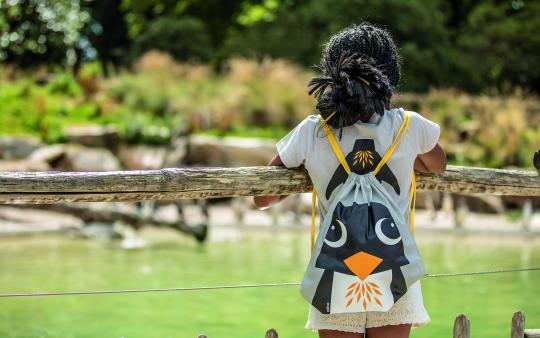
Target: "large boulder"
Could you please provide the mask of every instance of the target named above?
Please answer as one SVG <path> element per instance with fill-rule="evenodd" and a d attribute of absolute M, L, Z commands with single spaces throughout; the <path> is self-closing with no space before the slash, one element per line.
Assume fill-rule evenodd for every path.
<path fill-rule="evenodd" d="M 185 159 L 187 151 L 187 139 L 183 137 L 175 138 L 168 146 L 129 145 L 123 144 L 118 147 L 118 156 L 126 169 L 131 170 L 144 170 L 159 169 L 169 167 L 181 167 L 185 166 Z"/>
<path fill-rule="evenodd" d="M 173 139 L 170 145 L 168 146 L 165 158 L 163 167 L 182 167 L 186 165 L 186 159 L 188 148 L 188 141 L 187 137 L 178 137 Z"/>
<path fill-rule="evenodd" d="M 488 213 L 497 214 L 504 213 L 506 209 L 502 201 L 501 196 L 488 195 L 478 194 L 452 194 L 453 201 L 455 206 L 458 206 L 460 203 L 464 203 L 469 211 L 477 212 L 482 213 Z"/>
<path fill-rule="evenodd" d="M 275 142 L 269 140 L 252 138 L 226 137 L 218 137 L 207 135 L 191 135 L 188 141 L 187 153 L 185 161 L 187 165 L 200 166 L 221 166 L 234 167 L 243 166 L 266 165 L 269 161 L 276 153 Z"/>
<path fill-rule="evenodd" d="M 28 157 L 29 161 L 38 163 L 42 162 L 46 163 L 52 167 L 55 167 L 57 162 L 63 157 L 65 156 L 66 150 L 66 146 L 63 144 L 55 144 L 41 147 L 32 152 Z"/>
<path fill-rule="evenodd" d="M 118 159 L 114 155 L 109 149 L 101 148 L 87 147 L 76 144 L 64 144 L 64 155 L 55 162 L 54 169 L 61 171 L 108 171 L 121 170 L 121 166 Z"/>
<path fill-rule="evenodd" d="M 48 171 L 52 169 L 50 165 L 45 162 L 41 162 L 33 161 L 26 159 L 20 159 L 18 160 L 0 160 L 0 172 L 7 171 Z"/>
<path fill-rule="evenodd" d="M 165 158 L 167 149 L 163 147 L 140 145 L 121 145 L 118 150 L 118 156 L 125 169 L 130 170 L 146 170 L 162 168 Z"/>
<path fill-rule="evenodd" d="M 0 158 L 7 160 L 11 160 L 22 159 L 28 156 L 35 150 L 43 145 L 38 139 L 32 137 L 26 136 L 0 136 Z"/>
<path fill-rule="evenodd" d="M 63 133 L 69 142 L 91 147 L 104 147 L 115 151 L 120 142 L 120 137 L 116 128 L 112 126 L 96 125 L 82 125 L 80 126 L 69 126 L 63 129 Z"/>
<path fill-rule="evenodd" d="M 0 161 L 0 171 L 47 171 L 52 170 L 65 155 L 65 146 L 61 144 L 45 146 L 36 149 L 26 157 L 22 159 Z"/>

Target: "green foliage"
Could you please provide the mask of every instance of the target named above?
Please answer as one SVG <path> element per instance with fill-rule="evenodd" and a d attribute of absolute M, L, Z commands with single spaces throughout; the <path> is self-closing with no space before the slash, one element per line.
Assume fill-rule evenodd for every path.
<path fill-rule="evenodd" d="M 165 54 L 152 51 L 139 60 L 132 72 L 123 72 L 109 79 L 101 78 L 99 64 L 88 65 L 75 77 L 67 73 L 58 73 L 44 86 L 29 76 L 15 81 L 4 80 L 0 85 L 0 133 L 29 133 L 40 137 L 47 142 L 61 141 L 63 127 L 70 124 L 98 123 L 115 125 L 128 143 L 166 144 L 175 133 L 200 132 L 218 135 L 249 136 L 279 138 L 305 117 L 314 112 L 314 101 L 306 92 L 306 83 L 313 74 L 287 61 L 265 59 L 261 61 L 234 59 L 229 61 L 222 72 L 217 73 L 206 65 L 180 64 Z M 426 94 L 403 94 L 395 96 L 392 105 L 416 111 L 439 123 L 442 128 L 442 143 L 452 163 L 465 165 L 499 167 L 510 166 L 531 167 L 531 156 L 540 143 L 540 101 L 536 98 L 521 95 L 505 96 L 474 96 L 452 91 L 431 91 Z M 89 77 L 95 80 L 97 91 L 89 96 L 86 88 Z"/>
<path fill-rule="evenodd" d="M 48 90 L 51 94 L 61 94 L 72 97 L 80 95 L 81 91 L 79 86 L 75 79 L 71 73 L 58 73 L 54 75 L 53 79 L 49 82 L 47 86 Z"/>
<path fill-rule="evenodd" d="M 208 61 L 212 54 L 212 48 L 210 38 L 203 23 L 199 20 L 194 18 L 182 18 L 164 17 L 156 20 L 149 24 L 146 30 L 136 37 L 134 41 L 134 52 L 137 57 L 149 50 L 159 50 L 168 53 L 177 60 L 184 61 L 190 60 L 203 61 Z"/>
<path fill-rule="evenodd" d="M 225 131 L 215 128 L 208 129 L 200 132 L 202 133 L 217 136 L 225 136 L 246 137 L 263 138 L 277 140 L 275 139 L 280 139 L 286 135 L 289 130 L 281 127 L 244 127 L 233 127 L 229 130 Z"/>
<path fill-rule="evenodd" d="M 80 32 L 90 18 L 87 12 L 81 9 L 79 0 L 12 0 L 10 1 L 0 1 L 0 61 L 4 61 L 22 66 L 27 66 L 48 63 L 60 63 L 72 65 L 77 61 L 77 50 L 81 37 Z"/>
<path fill-rule="evenodd" d="M 441 139 L 449 160 L 453 163 L 465 165 L 495 167 L 513 166 L 532 167 L 532 155 L 540 142 L 540 115 L 538 115 L 539 104 L 538 100 L 520 96 L 471 96 L 460 93 L 445 91 L 433 91 L 425 95 L 398 95 L 395 99 L 393 104 L 417 111 L 442 125 Z"/>
<path fill-rule="evenodd" d="M 466 23 L 460 30 L 456 40 L 463 57 L 459 63 L 465 73 L 471 76 L 455 76 L 455 85 L 470 91 L 478 91 L 484 89 L 487 83 L 495 85 L 499 91 L 507 92 L 517 86 L 534 90 L 540 93 L 540 62 L 536 54 L 540 47 L 540 37 L 537 33 L 540 29 L 540 1 L 507 1 L 503 2 L 484 2 L 477 5 L 468 16 Z"/>
<path fill-rule="evenodd" d="M 318 64 L 323 45 L 329 38 L 332 33 L 351 25 L 366 20 L 388 28 L 392 33 L 400 46 L 403 60 L 403 89 L 408 90 L 426 90 L 431 86 L 441 85 L 436 82 L 440 77 L 433 75 L 447 73 L 447 60 L 441 57 L 448 45 L 448 32 L 444 29 L 445 18 L 438 10 L 438 2 L 383 0 L 379 1 L 357 0 L 320 0 L 306 2 L 302 5 L 285 7 L 280 8 L 273 21 L 262 21 L 248 27 L 237 29 L 228 40 L 225 47 L 228 53 L 259 57 L 266 55 L 290 59 L 307 66 Z"/>
<path fill-rule="evenodd" d="M 540 30 L 540 3 L 533 1 L 466 1 L 382 0 L 378 1 L 360 0 L 312 0 L 294 3 L 285 2 L 274 12 L 249 25 L 234 27 L 224 45 L 225 54 L 258 57 L 268 56 L 289 59 L 309 67 L 319 62 L 321 47 L 332 34 L 352 24 L 368 21 L 387 28 L 395 38 L 400 48 L 403 73 L 401 89 L 407 91 L 426 91 L 431 88 L 461 88 L 473 93 L 493 91 L 510 93 L 517 87 L 540 93 L 540 59 L 536 57 L 536 51 L 540 49 L 540 37 L 535 32 Z"/>
<path fill-rule="evenodd" d="M 117 70 L 151 49 L 165 51 L 179 61 L 192 60 L 207 61 L 218 70 L 225 65 L 228 59 L 238 56 L 261 59 L 266 57 L 287 59 L 304 66 L 318 64 L 322 46 L 332 34 L 352 24 L 369 21 L 387 28 L 396 39 L 402 56 L 403 76 L 400 89 L 406 91 L 425 92 L 432 88 L 457 88 L 472 93 L 496 93 L 511 94 L 518 90 L 540 93 L 540 60 L 537 56 L 540 45 L 540 2 L 529 0 L 496 1 L 492 0 L 471 1 L 467 0 L 381 0 L 377 1 L 361 0 L 235 0 L 231 1 L 163 0 L 12 0 L 0 2 L 0 60 L 23 67 L 39 64 L 72 64 L 97 58 L 101 61 L 107 74 L 109 69 Z"/>

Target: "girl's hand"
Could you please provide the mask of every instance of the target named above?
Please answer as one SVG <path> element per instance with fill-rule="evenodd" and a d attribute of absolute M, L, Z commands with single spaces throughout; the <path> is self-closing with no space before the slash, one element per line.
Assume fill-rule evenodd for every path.
<path fill-rule="evenodd" d="M 274 195 L 272 196 L 254 196 L 254 203 L 257 208 L 261 210 L 265 209 L 271 206 L 271 205 L 280 201 L 287 197 L 289 195 L 284 195 L 278 196 Z M 285 167 L 281 159 L 277 153 L 268 164 L 270 166 L 278 166 Z"/>

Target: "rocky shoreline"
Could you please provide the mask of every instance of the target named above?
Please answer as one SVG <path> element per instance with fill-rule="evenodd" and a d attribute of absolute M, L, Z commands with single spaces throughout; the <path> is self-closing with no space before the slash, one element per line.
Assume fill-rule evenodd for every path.
<path fill-rule="evenodd" d="M 25 136 L 0 136 L 0 171 L 98 171 L 158 169 L 168 167 L 213 166 L 229 167 L 259 165 L 265 165 L 275 153 L 275 142 L 267 139 L 221 137 L 199 134 L 177 137 L 169 144 L 164 146 L 146 145 L 131 145 L 123 142 L 114 128 L 107 126 L 90 125 L 65 128 L 67 143 L 47 145 L 33 138 Z M 145 211 L 147 217 L 155 217 L 147 224 L 169 224 L 159 218 L 162 213 L 170 224 L 194 225 L 203 223 L 212 226 L 221 224 L 223 219 L 230 220 L 228 225 L 279 224 L 309 224 L 299 220 L 309 215 L 311 206 L 309 197 L 301 195 L 288 199 L 278 207 L 262 212 L 255 210 L 249 198 L 220 200 L 143 202 L 135 203 L 98 203 L 82 204 L 97 210 L 111 210 L 132 214 L 124 217 L 124 227 L 139 228 L 125 219 L 143 223 L 149 219 L 136 220 Z M 432 192 L 420 192 L 417 201 L 418 214 L 419 228 L 440 228 L 442 223 L 451 227 L 492 229 L 540 229 L 540 216 L 533 211 L 540 207 L 540 199 L 517 197 L 447 194 Z M 59 213 L 51 210 L 25 209 L 24 213 L 18 212 L 16 207 L 0 206 L 0 235 L 48 232 L 57 232 L 71 229 L 84 237 L 99 237 L 101 229 L 93 235 L 88 229 L 109 228 L 107 237 L 126 237 L 126 231 L 115 231 L 113 221 L 80 217 L 76 212 Z M 231 214 L 212 221 L 211 213 L 217 208 L 224 215 Z M 185 216 L 188 211 L 198 210 L 199 216 Z M 295 215 L 288 221 L 279 220 L 285 214 Z M 509 211 L 515 220 L 508 219 Z M 487 227 L 479 224 L 494 224 Z"/>

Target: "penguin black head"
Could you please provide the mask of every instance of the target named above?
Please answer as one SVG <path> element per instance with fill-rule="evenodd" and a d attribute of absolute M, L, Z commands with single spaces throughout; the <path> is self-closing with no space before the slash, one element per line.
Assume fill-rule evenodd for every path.
<path fill-rule="evenodd" d="M 357 139 L 350 153 L 344 158 L 352 172 L 361 175 L 371 172 L 375 169 L 381 160 L 381 157 L 375 149 L 374 139 Z M 328 184 L 326 192 L 326 198 L 329 199 L 332 193 L 340 184 L 344 183 L 347 177 L 347 173 L 341 164 L 338 165 Z M 376 175 L 377 179 L 382 182 L 383 181 L 392 186 L 396 194 L 400 195 L 400 188 L 397 179 L 386 163 L 384 164 Z"/>

